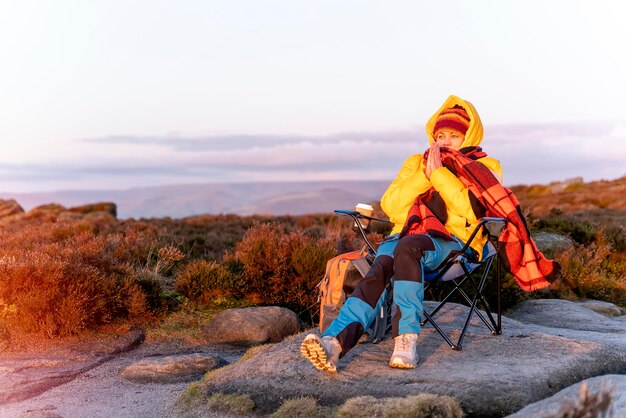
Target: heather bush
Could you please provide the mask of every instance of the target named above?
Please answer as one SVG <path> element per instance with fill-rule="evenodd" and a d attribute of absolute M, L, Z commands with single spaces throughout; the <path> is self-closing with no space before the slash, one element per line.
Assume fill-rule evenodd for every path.
<path fill-rule="evenodd" d="M 556 257 L 563 267 L 563 277 L 551 287 L 550 293 L 555 296 L 570 299 L 595 299 L 607 301 L 626 307 L 626 260 L 618 254 L 614 253 L 612 247 L 604 240 L 604 235 L 600 232 L 595 242 L 585 246 L 579 245 L 563 252 Z"/>
<path fill-rule="evenodd" d="M 131 319 L 145 316 L 147 307 L 145 295 L 135 281 L 135 269 L 126 255 L 131 248 L 139 244 L 136 236 L 116 236 L 111 239 L 84 231 L 84 226 L 77 224 L 43 224 L 39 226 L 29 226 L 18 232 L 0 231 L 0 304 L 10 308 L 11 313 L 2 318 L 2 326 L 11 333 L 33 333 L 52 337 L 70 335 L 123 318 Z"/>
<path fill-rule="evenodd" d="M 299 312 L 312 306 L 317 298 L 315 287 L 323 275 L 326 262 L 336 254 L 334 238 L 315 238 L 299 230 L 287 231 L 281 225 L 274 223 L 256 223 L 236 246 L 234 257 L 243 265 L 243 276 L 251 292 L 256 294 L 261 303 L 282 305 L 294 309 Z"/>
<path fill-rule="evenodd" d="M 243 296 L 237 288 L 238 281 L 237 276 L 232 274 L 224 265 L 213 261 L 199 260 L 193 260 L 187 264 L 176 273 L 176 291 L 195 303 L 206 305 L 210 303 L 212 298 L 218 294 L 239 297 Z"/>
<path fill-rule="evenodd" d="M 165 276 L 183 256 L 174 246 L 157 247 L 155 238 L 158 230 L 148 225 L 132 224 L 97 227 L 89 222 L 68 220 L 56 223 L 53 217 L 50 221 L 39 219 L 2 225 L 0 229 L 0 326 L 5 336 L 35 334 L 51 338 L 76 334 L 117 321 L 138 321 L 147 319 L 164 308 L 163 292 L 168 280 Z"/>

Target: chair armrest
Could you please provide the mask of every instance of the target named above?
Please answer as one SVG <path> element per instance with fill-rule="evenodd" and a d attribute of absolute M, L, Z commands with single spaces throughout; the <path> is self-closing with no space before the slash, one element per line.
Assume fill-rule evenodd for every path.
<path fill-rule="evenodd" d="M 489 217 L 482 218 L 483 225 L 490 237 L 494 238 L 498 238 L 507 224 L 507 220 L 503 218 Z"/>
<path fill-rule="evenodd" d="M 371 250 L 372 254 L 376 254 L 376 250 L 373 244 L 368 239 L 366 234 L 366 230 L 361 224 L 358 220 L 363 218 L 368 219 L 371 221 L 377 221 L 391 223 L 390 221 L 385 220 L 376 218 L 361 214 L 360 212 L 351 210 L 334 210 L 335 214 L 343 216 L 349 216 L 354 220 L 354 224 L 358 229 L 364 241 Z"/>
<path fill-rule="evenodd" d="M 463 247 L 460 251 L 461 253 L 465 253 L 470 246 L 476 235 L 481 228 L 485 228 L 490 238 L 498 238 L 507 223 L 507 220 L 503 218 L 489 217 L 483 217 L 474 229 L 469 238 Z"/>

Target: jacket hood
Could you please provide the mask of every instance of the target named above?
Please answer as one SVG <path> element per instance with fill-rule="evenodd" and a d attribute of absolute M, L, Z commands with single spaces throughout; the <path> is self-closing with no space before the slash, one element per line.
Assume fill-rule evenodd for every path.
<path fill-rule="evenodd" d="M 443 104 L 431 117 L 426 124 L 426 128 L 429 144 L 432 144 L 434 140 L 434 133 L 433 131 L 439 114 L 445 109 L 451 108 L 457 105 L 463 106 L 470 118 L 469 126 L 465 136 L 465 139 L 461 147 L 478 146 L 482 141 L 484 133 L 483 126 L 477 111 L 471 103 L 451 94 Z"/>

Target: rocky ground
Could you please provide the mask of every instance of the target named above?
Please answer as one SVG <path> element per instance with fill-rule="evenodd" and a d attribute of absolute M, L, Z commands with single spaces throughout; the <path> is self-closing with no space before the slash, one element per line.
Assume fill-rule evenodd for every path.
<path fill-rule="evenodd" d="M 236 361 L 245 352 L 245 348 L 230 346 L 189 346 L 168 342 L 135 346 L 124 346 L 125 350 L 112 355 L 94 353 L 89 362 L 82 361 L 73 350 L 58 350 L 54 356 L 55 362 L 51 357 L 31 354 L 27 357 L 17 358 L 0 355 L 0 384 L 2 388 L 0 402 L 0 415 L 4 418 L 17 417 L 120 417 L 171 417 L 179 415 L 172 408 L 178 396 L 185 388 L 190 380 L 199 379 L 206 370 Z M 196 367 L 189 363 L 190 358 L 195 360 Z"/>
<path fill-rule="evenodd" d="M 541 300 L 522 303 L 505 318 L 503 335 L 493 336 L 477 321 L 473 321 L 462 352 L 452 351 L 429 326 L 421 334 L 418 349 L 421 364 L 414 370 L 389 369 L 386 364 L 394 343 L 388 339 L 377 345 L 362 343 L 342 360 L 337 374 L 320 373 L 298 354 L 303 332 L 271 345 L 244 361 L 238 361 L 247 349 L 241 346 L 210 344 L 192 346 L 170 342 L 143 342 L 143 332 L 133 329 L 121 338 L 38 354 L 0 354 L 0 417 L 166 417 L 182 415 L 173 405 L 191 380 L 197 380 L 208 370 L 215 370 L 200 383 L 210 391 L 246 393 L 257 403 L 256 416 L 272 412 L 286 399 L 312 394 L 322 405 L 337 405 L 352 397 L 365 394 L 386 397 L 433 393 L 455 396 L 469 416 L 502 416 L 513 413 L 515 417 L 536 417 L 556 412 L 566 399 L 575 399 L 582 381 L 586 380 L 589 391 L 612 390 L 615 416 L 626 415 L 626 398 L 622 390 L 626 382 L 626 319 L 615 305 L 598 302 L 578 303 L 556 300 Z M 234 335 L 242 328 L 247 316 L 238 311 L 224 313 L 224 318 L 216 318 L 208 328 L 222 326 L 225 318 L 230 318 Z M 467 308 L 455 304 L 440 319 L 445 328 L 458 326 Z M 268 324 L 259 326 L 258 320 L 265 312 L 256 311 L 255 320 L 260 333 L 275 341 L 276 333 L 269 318 L 279 311 L 267 309 Z M 224 412 L 196 410 L 189 413 L 202 416 L 225 416 Z"/>

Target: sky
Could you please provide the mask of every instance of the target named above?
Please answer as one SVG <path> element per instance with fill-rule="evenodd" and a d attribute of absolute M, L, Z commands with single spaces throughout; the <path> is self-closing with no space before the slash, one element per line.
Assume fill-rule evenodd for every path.
<path fill-rule="evenodd" d="M 586 180 L 613 179 L 626 175 L 626 55 L 624 51 L 626 4 L 617 0 L 561 1 L 410 1 L 324 0 L 134 1 L 0 0 L 0 192 L 29 192 L 68 189 L 113 189 L 183 183 L 361 179 L 393 179 L 406 157 L 426 150 L 425 123 L 451 93 L 473 102 L 485 126 L 484 150 L 502 162 L 505 184 L 542 183 L 580 176 Z"/>

